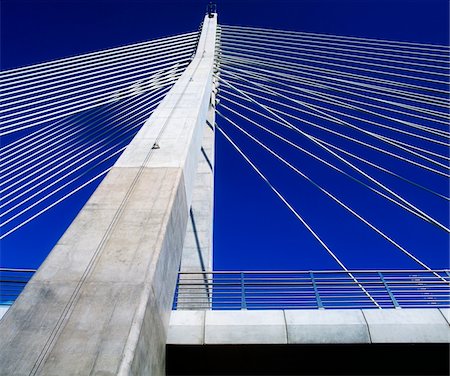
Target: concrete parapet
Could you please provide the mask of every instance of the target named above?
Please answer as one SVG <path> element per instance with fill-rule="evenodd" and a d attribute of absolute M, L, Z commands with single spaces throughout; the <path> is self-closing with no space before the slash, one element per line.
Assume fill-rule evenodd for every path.
<path fill-rule="evenodd" d="M 205 322 L 205 335 L 204 344 L 262 344 L 266 343 L 283 344 L 287 343 L 285 320 L 282 311 L 206 311 Z"/>
<path fill-rule="evenodd" d="M 171 345 L 181 344 L 185 345 L 238 344 L 373 344 L 392 343 L 450 343 L 450 327 L 439 309 L 378 309 L 353 310 L 258 310 L 224 311 L 173 311 L 169 327 L 169 336 Z M 199 336 L 201 332 L 200 324 L 204 326 L 204 340 L 199 343 Z M 199 313 L 204 312 L 204 317 Z"/>
<path fill-rule="evenodd" d="M 170 330 L 168 333 L 167 344 L 193 344 L 200 345 L 204 343 L 205 329 L 205 311 L 173 311 L 170 320 Z"/>
<path fill-rule="evenodd" d="M 370 334 L 372 343 L 441 343 L 450 342 L 450 329 L 444 317 L 438 309 L 390 309 L 386 310 L 362 310 L 366 319 Z"/>
<path fill-rule="evenodd" d="M 288 343 L 295 343 L 299 344 L 306 343 L 370 343 L 370 338 L 367 326 L 363 315 L 360 310 L 319 310 L 315 311 L 311 310 L 288 310 L 284 311 L 288 336 Z"/>

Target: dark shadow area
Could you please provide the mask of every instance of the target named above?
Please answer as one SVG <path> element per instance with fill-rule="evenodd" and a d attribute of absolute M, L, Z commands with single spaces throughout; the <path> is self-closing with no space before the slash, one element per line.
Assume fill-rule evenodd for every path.
<path fill-rule="evenodd" d="M 205 345 L 201 346 L 191 345 L 167 345 L 167 375 L 449 375 L 449 344 L 353 344 L 351 345 Z"/>

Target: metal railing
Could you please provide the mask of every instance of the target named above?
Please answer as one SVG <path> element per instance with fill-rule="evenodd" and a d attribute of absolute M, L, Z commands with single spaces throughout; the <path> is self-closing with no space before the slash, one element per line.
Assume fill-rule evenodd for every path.
<path fill-rule="evenodd" d="M 450 270 L 384 270 L 380 271 L 366 270 L 355 270 L 350 272 L 340 271 L 251 271 L 242 272 L 232 271 L 208 272 L 180 272 L 174 300 L 173 309 L 203 310 L 277 309 L 327 309 L 366 308 L 423 308 L 450 307 Z"/>
<path fill-rule="evenodd" d="M 450 308 L 450 270 L 385 270 L 381 271 L 363 270 L 347 271 L 228 271 L 179 273 L 173 308 L 180 310 L 184 309 L 199 310 L 203 309 L 226 310 L 255 309 L 331 309 L 354 308 Z M 10 305 L 15 301 L 35 272 L 33 269 L 22 269 L 0 268 L 0 305 Z"/>
<path fill-rule="evenodd" d="M 17 298 L 36 271 L 37 270 L 31 269 L 22 269 L 4 268 L 0 268 L 0 305 L 11 305 Z"/>

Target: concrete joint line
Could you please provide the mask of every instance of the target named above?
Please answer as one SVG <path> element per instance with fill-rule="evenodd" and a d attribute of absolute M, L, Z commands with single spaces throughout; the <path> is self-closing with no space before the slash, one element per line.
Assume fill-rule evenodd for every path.
<path fill-rule="evenodd" d="M 366 324 L 366 326 L 369 338 L 370 343 L 373 343 L 369 325 L 366 317 L 364 313 L 364 310 L 361 309 L 360 311 L 361 311 L 363 317 Z"/>
<path fill-rule="evenodd" d="M 110 235 L 115 228 L 128 202 L 129 198 L 134 191 L 135 187 L 145 168 L 146 164 L 152 155 L 153 149 L 150 149 L 146 157 L 144 162 L 133 179 L 132 183 L 121 203 L 110 224 L 105 232 L 99 245 L 90 260 L 87 267 L 65 307 L 58 320 L 37 360 L 36 361 L 29 375 L 35 375 L 43 364 L 54 345 L 55 340 L 57 336 L 63 329 L 68 320 L 75 305 L 79 298 L 79 293 L 84 283 L 91 273 Z"/>
<path fill-rule="evenodd" d="M 286 316 L 285 310 L 283 310 L 284 325 L 285 329 L 286 338 L 286 342 L 287 344 L 291 343 L 289 341 L 289 337 L 288 326 Z"/>

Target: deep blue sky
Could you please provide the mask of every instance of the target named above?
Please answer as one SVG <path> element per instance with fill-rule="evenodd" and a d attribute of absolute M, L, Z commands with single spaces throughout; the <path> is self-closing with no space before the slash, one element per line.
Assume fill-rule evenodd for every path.
<path fill-rule="evenodd" d="M 96 1 L 77 1 L 1 0 L 1 69 L 7 69 L 175 34 L 196 30 L 203 17 L 206 1 Z M 223 269 L 337 269 L 328 257 L 316 251 L 317 245 L 298 222 L 249 169 L 223 139 L 218 136 L 215 214 L 215 267 Z M 429 43 L 448 44 L 448 0 L 309 0 L 287 1 L 225 1 L 218 1 L 219 23 L 241 25 Z M 320 201 L 316 202 L 308 188 L 297 189 L 296 180 L 286 180 L 286 186 L 293 187 L 288 191 L 299 203 L 308 202 L 305 211 L 310 210 L 310 219 L 343 254 L 347 251 L 347 262 L 351 268 L 364 268 L 415 267 L 382 243 L 357 229 L 357 225 L 346 217 L 329 218 L 327 206 Z M 86 189 L 3 243 L 0 266 L 17 267 L 37 267 L 91 193 Z M 426 229 L 419 233 L 409 231 L 417 225 L 390 212 L 386 217 L 386 227 L 394 226 L 397 236 L 424 257 L 432 267 L 448 267 L 447 237 L 443 235 L 434 236 Z M 447 207 L 432 209 L 447 222 Z M 366 252 L 365 246 L 373 252 Z"/>

